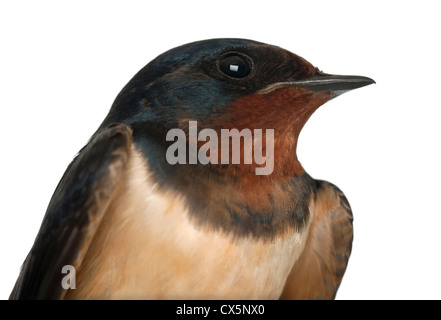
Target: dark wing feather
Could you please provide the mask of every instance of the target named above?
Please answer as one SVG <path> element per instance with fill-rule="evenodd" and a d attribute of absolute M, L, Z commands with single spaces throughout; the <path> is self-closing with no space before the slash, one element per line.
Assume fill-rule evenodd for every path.
<path fill-rule="evenodd" d="M 131 132 L 129 128 L 123 125 L 113 125 L 101 131 L 83 148 L 67 169 L 56 189 L 50 202 L 39 232 L 32 248 L 23 264 L 19 277 L 9 299 L 62 299 L 66 292 L 61 285 L 62 278 L 66 275 L 61 273 L 62 267 L 66 265 L 71 265 L 78 269 L 105 212 L 117 184 L 125 168 L 130 153 L 131 137 Z"/>
<path fill-rule="evenodd" d="M 281 299 L 334 299 L 346 269 L 352 246 L 353 234 L 352 222 L 353 218 L 351 209 L 345 195 L 335 186 L 325 181 L 317 181 L 317 192 L 312 214 L 313 218 L 310 228 L 308 239 L 304 250 L 299 259 L 294 266 L 285 286 Z"/>

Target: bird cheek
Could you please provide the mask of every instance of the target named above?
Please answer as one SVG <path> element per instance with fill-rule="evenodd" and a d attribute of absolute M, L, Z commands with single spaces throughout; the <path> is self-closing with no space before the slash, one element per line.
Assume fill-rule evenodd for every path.
<path fill-rule="evenodd" d="M 220 126 L 224 125 L 233 126 L 239 129 L 247 128 L 252 129 L 273 129 L 277 132 L 288 130 L 292 131 L 292 126 L 297 126 L 302 127 L 309 117 L 319 106 L 323 104 L 331 98 L 330 92 L 312 92 L 302 88 L 296 87 L 283 87 L 264 94 L 254 94 L 239 98 L 233 103 L 229 105 L 224 117 L 216 119 Z"/>

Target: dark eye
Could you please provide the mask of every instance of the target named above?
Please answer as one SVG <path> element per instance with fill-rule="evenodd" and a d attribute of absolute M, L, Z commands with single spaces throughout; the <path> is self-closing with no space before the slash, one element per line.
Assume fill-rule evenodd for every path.
<path fill-rule="evenodd" d="M 219 62 L 219 68 L 223 73 L 232 78 L 236 78 L 238 79 L 247 77 L 251 71 L 251 63 L 250 59 L 244 56 L 234 53 L 233 54 L 229 54 L 223 57 Z"/>

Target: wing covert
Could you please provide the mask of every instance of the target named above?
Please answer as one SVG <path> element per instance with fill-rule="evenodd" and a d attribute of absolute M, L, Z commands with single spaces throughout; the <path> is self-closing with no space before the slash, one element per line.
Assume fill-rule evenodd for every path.
<path fill-rule="evenodd" d="M 67 168 L 52 197 L 35 242 L 22 266 L 20 273 L 9 299 L 62 299 L 66 292 L 61 285 L 61 280 L 65 275 L 61 273 L 62 267 L 66 265 L 71 265 L 78 268 L 103 217 L 110 199 L 124 170 L 130 154 L 131 132 L 129 128 L 123 125 L 117 124 L 108 127 L 97 134 L 91 140 L 79 153 Z"/>
<path fill-rule="evenodd" d="M 336 186 L 324 181 L 317 181 L 317 191 L 314 204 L 311 206 L 313 219 L 310 228 L 308 239 L 303 252 L 295 264 L 287 281 L 281 299 L 334 299 L 347 266 L 352 247 L 353 233 L 353 228 L 352 224 L 353 218 L 351 209 L 345 196 Z"/>

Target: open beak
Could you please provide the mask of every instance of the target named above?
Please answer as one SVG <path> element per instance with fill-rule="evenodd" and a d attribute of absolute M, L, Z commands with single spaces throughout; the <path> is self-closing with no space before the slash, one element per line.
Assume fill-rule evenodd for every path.
<path fill-rule="evenodd" d="M 322 73 L 321 72 L 315 74 L 309 78 L 292 81 L 274 83 L 259 91 L 259 93 L 264 94 L 268 93 L 280 87 L 297 86 L 315 92 L 332 92 L 334 97 L 351 90 L 363 87 L 375 83 L 373 79 L 363 76 L 341 75 L 334 75 Z"/>

